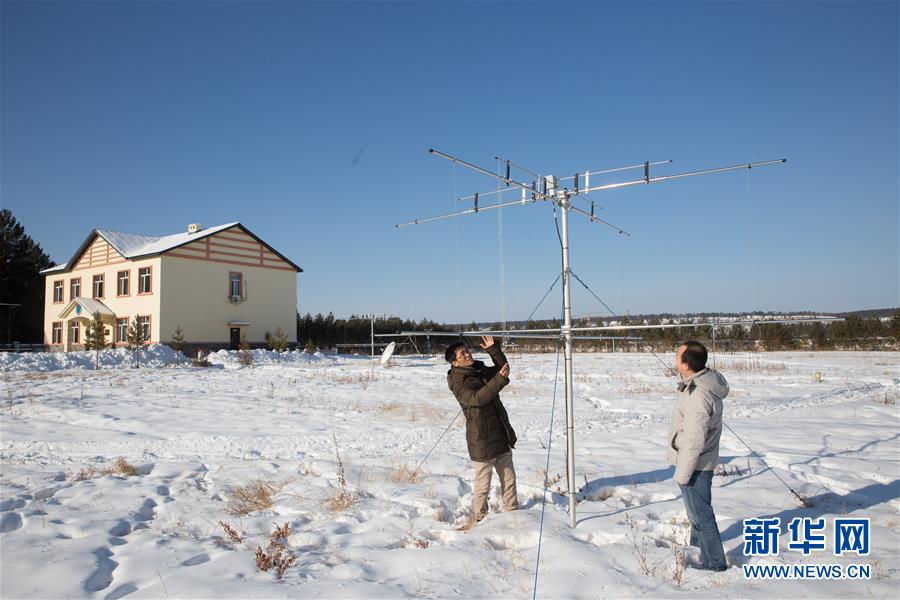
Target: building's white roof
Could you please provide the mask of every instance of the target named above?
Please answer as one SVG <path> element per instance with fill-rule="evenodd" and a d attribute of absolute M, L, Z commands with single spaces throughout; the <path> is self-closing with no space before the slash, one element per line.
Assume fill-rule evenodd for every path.
<path fill-rule="evenodd" d="M 100 235 L 121 254 L 126 258 L 132 258 L 152 254 L 157 254 L 189 242 L 195 239 L 199 239 L 240 224 L 237 222 L 226 224 L 204 229 L 192 234 L 186 232 L 160 237 L 147 236 L 106 230 L 96 230 Z"/>
<path fill-rule="evenodd" d="M 56 272 L 61 271 L 65 271 L 68 263 L 63 263 L 40 271 L 39 274 L 44 274 Z"/>
<path fill-rule="evenodd" d="M 180 246 L 236 226 L 253 237 L 286 262 L 302 273 L 302 269 L 253 234 L 238 222 L 234 222 L 203 229 L 195 233 L 184 232 L 165 236 L 150 236 L 105 230 L 94 230 L 81 245 L 69 262 L 40 271 L 44 274 L 67 271 L 68 265 L 73 265 L 94 237 L 94 234 L 100 235 L 118 252 L 125 258 L 130 259 L 159 254 Z"/>

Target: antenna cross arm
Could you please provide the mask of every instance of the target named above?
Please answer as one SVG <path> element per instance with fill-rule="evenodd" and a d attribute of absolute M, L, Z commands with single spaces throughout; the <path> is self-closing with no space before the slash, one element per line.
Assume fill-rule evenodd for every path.
<path fill-rule="evenodd" d="M 620 234 L 630 237 L 630 233 L 629 233 L 614 225 L 604 220 L 597 217 L 596 216 L 570 204 L 569 209 L 588 218 L 590 221 L 604 224 L 615 230 Z"/>
<path fill-rule="evenodd" d="M 436 221 L 468 214 L 473 214 L 512 205 L 522 205 L 522 200 L 516 200 L 501 203 L 478 207 L 477 209 L 473 208 L 468 209 L 445 214 L 426 218 L 418 219 L 401 223 L 395 225 L 396 228 L 402 228 L 407 226 Z"/>
<path fill-rule="evenodd" d="M 535 196 L 543 200 L 554 200 L 551 196 L 545 194 L 538 190 L 533 190 L 531 186 L 515 180 L 501 176 L 486 169 L 431 148 L 429 152 L 440 157 L 462 165 L 481 173 L 500 180 L 508 185 L 511 185 L 535 194 Z"/>
<path fill-rule="evenodd" d="M 612 183 L 589 188 L 581 191 L 582 193 L 620 188 L 661 182 L 669 180 L 701 175 L 744 169 L 748 169 L 775 164 L 785 163 L 787 159 L 778 159 L 773 160 L 722 167 L 676 174 L 647 178 L 625 182 Z"/>

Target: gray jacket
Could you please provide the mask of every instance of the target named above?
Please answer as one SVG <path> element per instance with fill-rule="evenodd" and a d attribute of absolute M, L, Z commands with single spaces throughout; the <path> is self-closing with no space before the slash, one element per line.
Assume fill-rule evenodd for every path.
<path fill-rule="evenodd" d="M 719 456 L 719 444 L 722 428 L 723 399 L 730 393 L 728 383 L 718 371 L 704 368 L 679 386 L 669 428 L 667 458 L 676 468 L 674 478 L 677 483 L 684 485 L 688 483 L 694 471 L 714 470 Z"/>

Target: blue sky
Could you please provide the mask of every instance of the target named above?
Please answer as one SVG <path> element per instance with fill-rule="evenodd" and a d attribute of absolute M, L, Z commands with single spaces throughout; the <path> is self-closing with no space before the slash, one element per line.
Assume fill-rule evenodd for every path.
<path fill-rule="evenodd" d="M 179 232 L 191 221 L 211 225 L 238 220 L 306 270 L 298 278 L 300 312 L 381 313 L 448 321 L 526 318 L 560 270 L 559 246 L 548 204 L 503 210 L 504 283 L 502 287 L 498 211 L 397 230 L 395 223 L 461 208 L 453 196 L 495 189 L 495 181 L 426 154 L 431 146 L 492 169 L 498 154 L 540 172 L 563 175 L 653 160 L 675 160 L 658 174 L 785 157 L 788 164 L 597 194 L 605 218 L 632 233 L 630 239 L 574 216 L 571 228 L 572 268 L 616 312 L 787 310 L 849 310 L 900 305 L 898 183 L 898 2 L 613 3 L 3 2 L 0 6 L 0 201 L 56 261 L 64 262 L 93 227 L 156 235 Z M 605 312 L 576 282 L 572 304 L 575 315 Z M 560 304 L 558 285 L 537 316 L 557 316 Z"/>

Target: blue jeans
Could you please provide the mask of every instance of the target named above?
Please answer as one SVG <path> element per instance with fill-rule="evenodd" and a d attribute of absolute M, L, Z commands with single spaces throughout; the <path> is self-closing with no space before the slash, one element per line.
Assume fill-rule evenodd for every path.
<path fill-rule="evenodd" d="M 701 554 L 701 569 L 720 571 L 727 569 L 727 565 L 723 547 L 711 502 L 711 484 L 713 471 L 694 471 L 687 485 L 679 484 L 686 508 L 688 518 L 691 524 L 690 545 L 699 546 Z"/>

